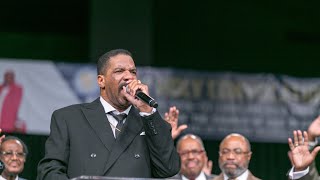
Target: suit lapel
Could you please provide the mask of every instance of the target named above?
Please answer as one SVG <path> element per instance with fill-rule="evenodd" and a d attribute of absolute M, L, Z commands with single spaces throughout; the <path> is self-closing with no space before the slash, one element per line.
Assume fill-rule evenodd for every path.
<path fill-rule="evenodd" d="M 99 99 L 99 98 L 93 102 L 85 105 L 82 109 L 83 112 L 90 125 L 95 132 L 106 148 L 110 151 L 112 150 L 112 147 L 115 142 L 114 136 L 111 128 L 108 122 L 108 120 L 102 105 Z"/>
<path fill-rule="evenodd" d="M 136 109 L 132 107 L 129 113 L 121 133 L 119 135 L 110 154 L 109 158 L 105 167 L 105 172 L 104 170 L 105 174 L 108 170 L 115 162 L 119 157 L 127 148 L 132 142 L 136 136 L 139 136 L 143 126 L 142 121 L 139 120 L 140 116 Z"/>

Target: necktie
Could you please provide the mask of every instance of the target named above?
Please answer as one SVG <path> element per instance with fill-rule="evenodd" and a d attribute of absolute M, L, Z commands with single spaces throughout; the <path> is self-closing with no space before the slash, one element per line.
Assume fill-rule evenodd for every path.
<path fill-rule="evenodd" d="M 117 138 L 119 134 L 120 133 L 123 126 L 123 121 L 127 116 L 128 115 L 124 113 L 116 115 L 113 111 L 109 112 L 109 114 L 113 116 L 118 122 L 116 127 L 115 130 L 115 138 Z"/>

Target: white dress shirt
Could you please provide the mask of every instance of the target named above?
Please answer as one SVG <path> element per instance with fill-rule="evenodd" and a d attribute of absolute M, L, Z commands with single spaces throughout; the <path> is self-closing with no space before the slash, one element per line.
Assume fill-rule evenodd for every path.
<path fill-rule="evenodd" d="M 194 179 L 197 180 L 206 180 L 206 176 L 205 176 L 204 172 L 202 172 Z M 182 180 L 190 180 L 188 178 L 183 175 L 181 176 L 182 178 Z"/>
<path fill-rule="evenodd" d="M 249 173 L 249 172 L 247 169 L 245 172 L 240 175 L 240 176 L 235 179 L 237 180 L 247 180 Z M 223 174 L 224 178 L 224 180 L 228 180 L 230 178 L 225 174 Z"/>

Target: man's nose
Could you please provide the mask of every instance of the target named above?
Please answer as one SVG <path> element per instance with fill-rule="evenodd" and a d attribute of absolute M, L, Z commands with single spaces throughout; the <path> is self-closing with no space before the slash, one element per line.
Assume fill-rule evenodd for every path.
<path fill-rule="evenodd" d="M 124 72 L 124 79 L 127 80 L 132 80 L 136 78 L 136 75 L 127 70 L 127 71 Z"/>

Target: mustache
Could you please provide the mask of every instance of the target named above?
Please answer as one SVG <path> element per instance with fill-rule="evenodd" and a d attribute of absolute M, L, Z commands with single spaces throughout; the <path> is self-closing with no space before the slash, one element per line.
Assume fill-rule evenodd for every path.
<path fill-rule="evenodd" d="M 236 165 L 234 166 L 239 167 L 237 163 L 233 162 L 229 162 L 231 161 L 227 162 L 226 162 L 221 165 L 224 167 L 227 165 Z"/>
<path fill-rule="evenodd" d="M 128 83 L 124 82 L 122 83 L 120 83 L 118 87 L 119 89 L 120 92 L 124 86 L 125 87 L 126 87 Z"/>

